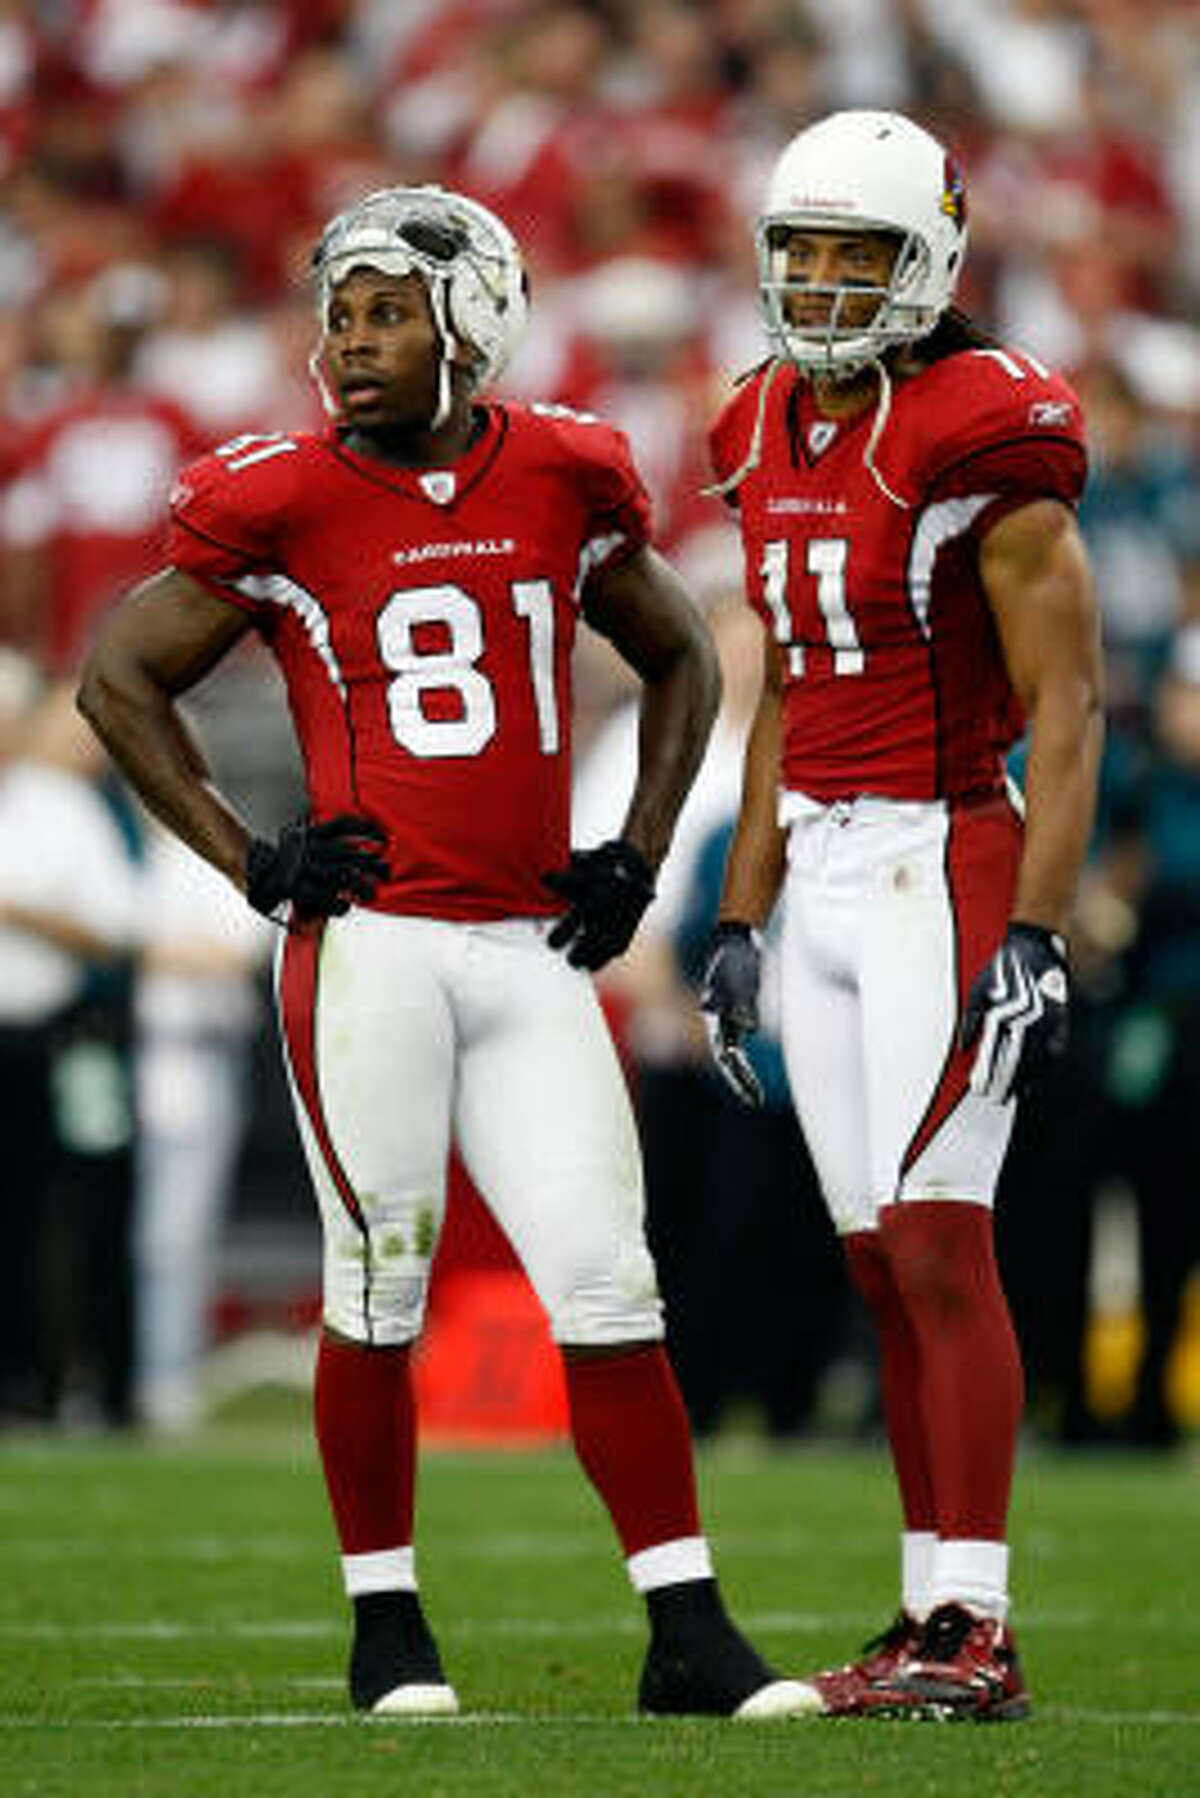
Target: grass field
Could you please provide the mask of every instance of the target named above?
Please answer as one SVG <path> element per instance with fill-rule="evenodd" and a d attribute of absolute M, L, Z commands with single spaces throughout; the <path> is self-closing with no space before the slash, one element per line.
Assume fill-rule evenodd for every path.
<path fill-rule="evenodd" d="M 424 1798 L 610 1798 L 873 1794 L 986 1798 L 1181 1798 L 1200 1792 L 1200 1461 L 1028 1455 L 1013 1520 L 1019 1632 L 1037 1712 L 1023 1725 L 987 1727 L 810 1721 L 761 1725 L 636 1720 L 632 1705 L 642 1646 L 641 1607 L 628 1588 L 599 1507 L 567 1451 L 427 1454 L 421 1486 L 423 1587 L 465 1715 L 457 1720 L 402 1724 L 352 1719 L 344 1701 L 345 1616 L 315 1459 L 302 1426 L 225 1424 L 181 1445 L 12 1439 L 0 1444 L 0 1791 L 68 1798 L 345 1798 L 412 1793 Z M 880 1451 L 826 1446 L 779 1454 L 731 1440 L 705 1452 L 700 1467 L 704 1502 L 729 1603 L 769 1656 L 793 1672 L 841 1658 L 887 1616 L 894 1599 L 894 1500 Z"/>

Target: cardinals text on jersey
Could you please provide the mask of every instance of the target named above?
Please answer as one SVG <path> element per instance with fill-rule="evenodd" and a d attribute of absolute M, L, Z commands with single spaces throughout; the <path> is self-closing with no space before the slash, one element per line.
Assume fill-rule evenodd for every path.
<path fill-rule="evenodd" d="M 824 803 L 868 793 L 918 801 L 995 790 L 1002 784 L 1004 757 L 1023 725 L 976 568 L 980 537 L 1005 513 L 1040 497 L 1077 501 L 1086 468 L 1080 407 L 1068 386 L 1028 356 L 1000 348 L 957 353 L 898 383 L 875 457 L 892 498 L 864 462 L 873 411 L 842 422 L 821 415 L 803 378 L 777 376 L 766 399 L 761 456 L 736 489 L 743 520 L 749 596 L 785 655 L 783 786 Z M 714 426 L 712 448 L 719 476 L 744 462 L 766 371 L 760 371 L 741 386 Z"/>
<path fill-rule="evenodd" d="M 570 656 L 583 589 L 594 570 L 637 549 L 648 536 L 648 502 L 621 434 L 593 420 L 509 405 L 490 405 L 482 434 L 453 469 L 405 470 L 356 456 L 335 435 L 240 439 L 184 472 L 172 506 L 173 565 L 252 614 L 284 671 L 314 815 L 357 812 L 386 826 L 392 878 L 372 901 L 376 909 L 457 919 L 550 914 L 560 904 L 541 884 L 541 874 L 566 862 L 569 842 Z"/>

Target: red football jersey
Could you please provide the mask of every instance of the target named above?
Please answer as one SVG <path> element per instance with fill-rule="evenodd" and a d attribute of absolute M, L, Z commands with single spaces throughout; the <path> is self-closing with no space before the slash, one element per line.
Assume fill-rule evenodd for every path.
<path fill-rule="evenodd" d="M 1086 474 L 1080 404 L 1066 383 L 1024 354 L 998 348 L 963 351 L 895 384 L 890 412 L 874 452 L 875 465 L 894 498 L 889 498 L 864 461 L 875 409 L 850 420 L 828 419 L 817 408 L 808 381 L 791 368 L 777 372 L 766 397 L 759 460 L 738 486 L 749 598 L 785 653 L 783 787 L 828 802 L 865 793 L 918 801 L 995 789 L 1003 782 L 1004 756 L 1023 728 L 1021 709 L 1007 675 L 992 614 L 977 571 L 980 538 L 1004 513 L 1043 496 L 1075 504 Z M 719 417 L 711 435 L 717 475 L 732 475 L 748 457 L 766 368 L 745 381 Z"/>
<path fill-rule="evenodd" d="M 406 470 L 355 455 L 335 434 L 240 438 L 184 472 L 172 504 L 171 561 L 214 592 L 249 611 L 282 665 L 315 816 L 351 811 L 372 817 L 386 828 L 392 878 L 375 896 L 376 909 L 457 919 L 550 914 L 562 908 L 540 877 L 568 859 L 570 802 L 571 652 L 585 582 L 598 568 L 632 553 L 648 538 L 649 504 L 622 435 L 605 424 L 559 409 L 493 404 L 486 408 L 486 428 L 452 469 Z"/>

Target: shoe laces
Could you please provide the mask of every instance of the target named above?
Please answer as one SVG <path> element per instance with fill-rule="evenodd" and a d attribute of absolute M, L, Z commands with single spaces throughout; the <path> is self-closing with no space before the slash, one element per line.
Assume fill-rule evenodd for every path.
<path fill-rule="evenodd" d="M 943 1605 L 934 1610 L 923 1625 L 915 1656 L 917 1660 L 941 1663 L 953 1661 L 977 1621 L 959 1605 Z"/>

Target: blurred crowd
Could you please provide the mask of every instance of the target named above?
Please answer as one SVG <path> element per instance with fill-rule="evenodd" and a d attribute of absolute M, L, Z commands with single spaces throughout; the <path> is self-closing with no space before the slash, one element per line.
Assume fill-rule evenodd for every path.
<path fill-rule="evenodd" d="M 642 1105 L 652 1217 L 689 1408 L 703 1430 L 748 1398 L 781 1437 L 810 1426 L 823 1373 L 854 1335 L 854 1317 L 766 1037 L 769 1105 L 759 1122 L 735 1114 L 707 1072 L 686 985 L 714 900 L 750 697 L 736 539 L 720 504 L 706 496 L 705 430 L 731 377 L 762 355 L 750 230 L 768 168 L 792 133 L 837 106 L 884 105 L 909 112 L 955 148 L 968 171 L 971 244 L 961 301 L 981 322 L 1069 373 L 1086 402 L 1094 463 L 1082 514 L 1109 638 L 1110 726 L 1103 809 L 1075 932 L 1081 1015 L 1068 1068 L 1013 1147 L 1001 1239 L 1037 1406 L 1064 1440 L 1098 1434 L 1082 1366 L 1097 1199 L 1117 1183 L 1137 1216 L 1144 1357 L 1125 1433 L 1145 1442 L 1175 1439 L 1165 1375 L 1198 1245 L 1200 1158 L 1200 0 L 0 0 L 0 1035 L 12 1129 L 34 1143 L 5 1199 L 6 1227 L 30 1248 L 2 1321 L 0 1413 L 53 1413 L 71 1387 L 70 1354 L 40 1295 L 66 1250 L 29 1193 L 77 1189 L 91 1228 L 109 1206 L 128 1264 L 105 1278 L 112 1317 L 96 1325 L 99 1407 L 107 1421 L 188 1421 L 240 1128 L 239 1058 L 261 1023 L 263 942 L 173 858 L 55 711 L 100 615 L 160 560 L 164 503 L 179 465 L 235 434 L 319 426 L 323 415 L 306 367 L 315 332 L 306 261 L 327 216 L 374 186 L 431 180 L 463 188 L 499 211 L 523 241 L 533 284 L 533 322 L 503 391 L 598 411 L 626 429 L 655 500 L 658 537 L 711 615 L 727 669 L 726 710 L 646 930 L 608 995 Z M 196 719 L 224 782 L 267 831 L 299 803 L 287 725 L 266 659 L 247 649 L 198 699 Z M 618 823 L 632 753 L 628 688 L 595 642 L 578 655 L 579 838 Z M 45 782 L 90 814 L 94 870 L 62 846 Z M 196 1274 L 186 1295 L 168 1284 L 182 1263 Z"/>

